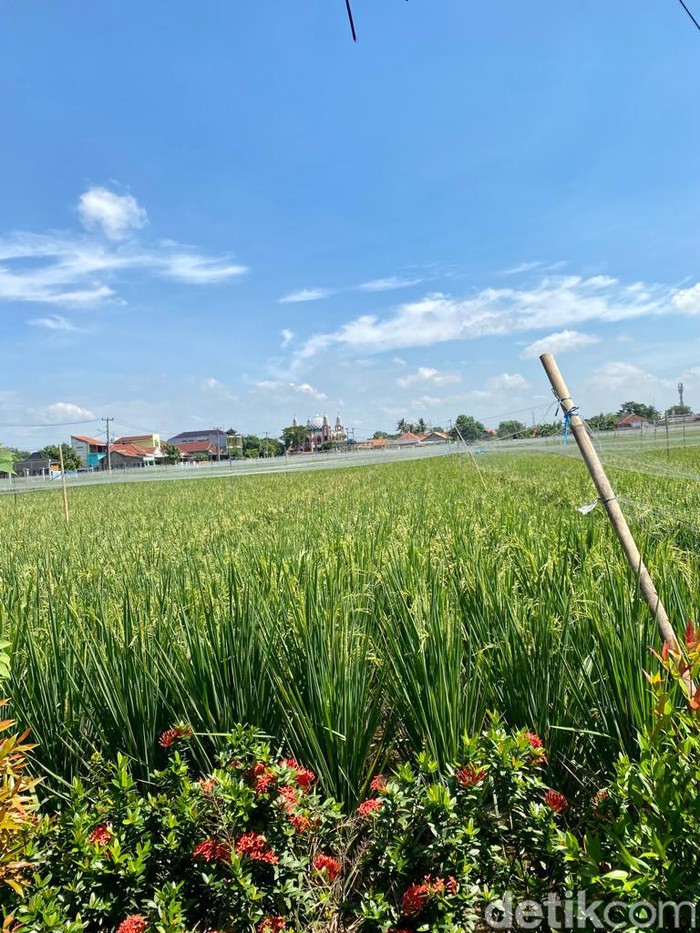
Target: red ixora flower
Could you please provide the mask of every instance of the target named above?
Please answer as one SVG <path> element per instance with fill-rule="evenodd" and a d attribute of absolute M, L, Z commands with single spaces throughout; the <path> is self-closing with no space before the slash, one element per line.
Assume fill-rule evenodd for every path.
<path fill-rule="evenodd" d="M 311 827 L 311 822 L 309 818 L 303 815 L 292 815 L 290 818 L 290 822 L 296 833 L 302 833 L 308 831 Z"/>
<path fill-rule="evenodd" d="M 537 734 L 530 731 L 525 731 L 525 737 L 532 748 L 537 749 L 543 748 L 543 741 Z"/>
<path fill-rule="evenodd" d="M 267 793 L 274 784 L 276 780 L 276 776 L 271 768 L 262 762 L 258 762 L 247 772 L 246 776 L 253 782 L 253 789 L 256 795 Z"/>
<path fill-rule="evenodd" d="M 386 790 L 387 785 L 387 781 L 383 775 L 379 774 L 374 777 L 370 784 L 371 789 L 377 792 L 382 792 Z"/>
<path fill-rule="evenodd" d="M 316 779 L 315 773 L 309 769 L 301 765 L 294 759 L 282 759 L 281 764 L 294 772 L 294 781 L 303 791 L 307 792 Z"/>
<path fill-rule="evenodd" d="M 411 884 L 402 897 L 402 908 L 405 915 L 419 913 L 423 908 L 431 896 L 445 894 L 443 893 L 456 894 L 458 887 L 458 883 L 454 877 L 450 876 L 446 882 L 442 876 L 432 879 L 430 875 L 426 875 L 423 882 Z"/>
<path fill-rule="evenodd" d="M 279 931 L 286 929 L 287 924 L 283 917 L 276 917 L 266 918 L 257 925 L 257 933 L 276 933 Z"/>
<path fill-rule="evenodd" d="M 368 817 L 382 807 L 383 803 L 380 799 L 374 798 L 370 798 L 360 804 L 357 809 L 358 814 L 363 817 Z"/>
<path fill-rule="evenodd" d="M 556 813 L 561 813 L 568 808 L 569 804 L 567 798 L 561 793 L 555 790 L 548 790 L 544 796 L 545 803 Z"/>
<path fill-rule="evenodd" d="M 280 806 L 286 811 L 289 812 L 299 803 L 299 794 L 295 787 L 289 786 L 284 786 L 279 789 Z"/>
<path fill-rule="evenodd" d="M 125 920 L 123 920 L 117 929 L 117 933 L 145 933 L 148 926 L 148 922 L 144 916 L 140 914 L 129 915 Z"/>
<path fill-rule="evenodd" d="M 340 861 L 329 855 L 323 854 L 314 858 L 313 863 L 313 867 L 318 873 L 326 872 L 329 882 L 333 882 L 340 873 L 342 867 Z"/>
<path fill-rule="evenodd" d="M 230 846 L 226 843 L 222 843 L 210 838 L 199 843 L 195 848 L 192 855 L 193 859 L 201 859 L 208 862 L 214 861 L 221 862 L 225 862 L 230 860 L 231 852 Z"/>
<path fill-rule="evenodd" d="M 113 834 L 110 828 L 104 824 L 100 824 L 93 829 L 89 837 L 89 842 L 102 847 L 107 845 L 110 841 Z"/>
<path fill-rule="evenodd" d="M 201 778 L 198 782 L 199 786 L 203 793 L 208 795 L 212 793 L 216 785 L 216 779 L 212 777 L 208 779 Z"/>
<path fill-rule="evenodd" d="M 455 777 L 459 783 L 464 787 L 471 787 L 483 781 L 487 774 L 486 769 L 478 769 L 474 766 L 470 764 L 463 767 L 455 772 Z"/>
<path fill-rule="evenodd" d="M 258 861 L 273 865 L 277 864 L 279 860 L 275 854 L 267 845 L 265 838 L 259 834 L 254 832 L 242 834 L 235 843 L 235 850 L 238 855 L 242 857 L 246 857 L 254 861 Z"/>
<path fill-rule="evenodd" d="M 193 730 L 189 725 L 181 724 L 176 725 L 164 731 L 159 738 L 159 745 L 164 748 L 169 748 L 180 739 L 189 739 L 193 734 Z"/>

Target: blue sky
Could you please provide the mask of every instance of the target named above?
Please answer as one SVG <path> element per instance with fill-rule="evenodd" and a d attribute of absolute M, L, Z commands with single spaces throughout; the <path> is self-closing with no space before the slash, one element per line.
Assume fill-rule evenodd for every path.
<path fill-rule="evenodd" d="M 292 418 L 339 411 L 358 437 L 392 427 L 401 416 L 442 424 L 462 411 L 492 423 L 508 413 L 542 416 L 552 400 L 536 352 L 553 348 L 584 412 L 615 409 L 628 397 L 670 405 L 681 377 L 690 403 L 700 408 L 698 249 L 700 244 L 699 120 L 700 36 L 676 2 L 561 3 L 353 0 L 360 42 L 352 44 L 342 0 L 137 3 L 132 0 L 9 0 L 0 7 L 0 289 L 0 439 L 30 447 L 71 434 L 61 423 L 113 416 L 118 434 L 152 429 L 165 434 L 212 424 L 275 435 Z"/>

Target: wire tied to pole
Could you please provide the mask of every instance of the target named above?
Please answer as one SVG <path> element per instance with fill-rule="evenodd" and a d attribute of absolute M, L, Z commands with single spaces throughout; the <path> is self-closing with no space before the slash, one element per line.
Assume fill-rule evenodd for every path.
<path fill-rule="evenodd" d="M 563 445 L 566 446 L 568 441 L 568 436 L 570 424 L 571 419 L 573 415 L 577 414 L 579 410 L 578 406 L 572 406 L 569 410 L 564 413 L 563 436 Z"/>

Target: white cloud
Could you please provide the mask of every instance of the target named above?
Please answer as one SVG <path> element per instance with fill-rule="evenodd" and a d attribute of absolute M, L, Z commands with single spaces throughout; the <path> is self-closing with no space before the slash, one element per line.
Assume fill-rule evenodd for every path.
<path fill-rule="evenodd" d="M 367 292 L 381 292 L 405 288 L 419 284 L 423 280 L 419 278 L 404 278 L 396 276 L 381 278 L 373 280 L 360 284 L 356 289 Z"/>
<path fill-rule="evenodd" d="M 434 407 L 444 402 L 444 399 L 434 396 L 424 395 L 416 399 L 412 400 L 411 405 L 415 408 L 421 408 Z"/>
<path fill-rule="evenodd" d="M 319 300 L 327 298 L 334 294 L 333 289 L 323 288 L 306 288 L 287 294 L 279 299 L 279 303 L 299 303 Z"/>
<path fill-rule="evenodd" d="M 327 399 L 327 395 L 307 383 L 298 383 L 279 380 L 264 380 L 256 383 L 254 389 L 278 395 L 286 396 L 291 393 L 304 395 L 320 401 Z"/>
<path fill-rule="evenodd" d="M 245 274 L 248 269 L 244 266 L 230 263 L 225 257 L 210 258 L 191 253 L 179 252 L 151 257 L 150 263 L 155 272 L 163 277 L 190 284 L 214 284 L 225 281 L 232 277 Z"/>
<path fill-rule="evenodd" d="M 106 247 L 87 238 L 76 238 L 67 233 L 63 236 L 19 233 L 0 240 L 0 278 L 0 302 L 41 303 L 67 307 L 89 307 L 110 301 L 123 303 L 112 285 L 119 273 L 131 270 L 140 271 L 162 278 L 195 285 L 216 284 L 245 273 L 245 267 L 232 264 L 225 258 L 212 258 L 170 246 L 154 249 L 131 243 L 127 246 Z M 32 260 L 30 266 L 24 260 Z"/>
<path fill-rule="evenodd" d="M 542 261 L 532 261 L 530 262 L 522 262 L 510 268 L 502 270 L 501 275 L 516 275 L 525 273 L 542 267 L 545 263 Z"/>
<path fill-rule="evenodd" d="M 691 315 L 700 314 L 700 282 L 687 289 L 678 290 L 673 298 L 673 303 L 678 310 L 682 313 Z"/>
<path fill-rule="evenodd" d="M 597 276 L 590 279 L 570 275 L 566 276 L 545 276 L 532 288 L 486 288 L 472 295 L 459 299 L 443 294 L 428 295 L 420 300 L 403 304 L 387 317 L 369 314 L 347 322 L 336 331 L 313 335 L 300 349 L 296 358 L 299 363 L 332 346 L 348 349 L 352 352 L 384 352 L 410 347 L 429 346 L 446 341 L 472 340 L 485 336 L 500 336 L 596 321 L 615 322 L 651 316 L 665 316 L 675 313 L 697 313 L 700 307 L 688 298 L 674 301 L 677 292 L 669 286 L 649 285 L 641 292 L 622 286 L 613 279 Z"/>
<path fill-rule="evenodd" d="M 609 361 L 592 374 L 591 381 L 596 388 L 618 393 L 625 391 L 660 390 L 675 387 L 675 382 L 671 380 L 665 380 L 633 364 L 621 361 Z"/>
<path fill-rule="evenodd" d="M 438 386 L 453 384 L 461 381 L 461 376 L 457 373 L 446 371 L 442 372 L 436 369 L 429 367 L 419 367 L 415 373 L 396 379 L 397 383 L 400 387 L 405 388 L 412 385 L 429 383 Z"/>
<path fill-rule="evenodd" d="M 282 342 L 281 345 L 283 349 L 288 346 L 295 336 L 294 332 L 286 328 L 281 331 Z"/>
<path fill-rule="evenodd" d="M 156 277 L 196 285 L 217 284 L 247 272 L 244 266 L 232 263 L 229 257 L 211 257 L 203 255 L 193 248 L 166 241 L 154 247 L 141 244 L 134 240 L 126 242 L 107 242 L 93 235 L 64 232 L 48 234 L 17 232 L 0 238 L 0 302 L 42 303 L 74 308 L 87 307 L 109 302 L 124 302 L 118 297 L 114 284 L 120 273 L 133 270 L 150 274 Z M 94 198 L 84 200 L 89 192 L 81 198 L 82 214 L 97 222 L 97 217 L 103 217 L 104 223 L 112 223 L 115 232 L 134 213 L 129 206 L 115 207 L 112 215 L 100 214 Z M 115 195 L 120 204 L 125 198 Z M 108 203 L 97 199 L 97 205 Z"/>
<path fill-rule="evenodd" d="M 600 338 L 595 335 L 578 332 L 574 330 L 565 330 L 553 333 L 532 343 L 523 349 L 520 355 L 521 359 L 535 359 L 544 353 L 560 354 L 575 349 L 580 349 L 600 342 Z"/>
<path fill-rule="evenodd" d="M 407 362 L 403 359 L 400 357 L 396 356 L 392 358 L 392 362 L 397 365 L 402 366 L 406 366 Z"/>
<path fill-rule="evenodd" d="M 529 384 L 525 378 L 520 374 L 516 373 L 512 374 L 504 373 L 490 379 L 488 384 L 491 389 L 496 390 L 503 390 L 524 389 L 529 388 Z"/>
<path fill-rule="evenodd" d="M 85 420 L 94 420 L 96 417 L 92 411 L 73 403 L 67 402 L 56 402 L 46 406 L 43 412 L 43 419 L 49 422 L 63 422 Z"/>
<path fill-rule="evenodd" d="M 48 316 L 28 321 L 29 325 L 40 327 L 51 330 L 68 332 L 77 330 L 77 328 L 71 321 L 60 315 L 48 315 Z"/>
<path fill-rule="evenodd" d="M 147 214 L 132 195 L 119 195 L 103 187 L 92 187 L 81 195 L 78 206 L 78 212 L 83 226 L 89 230 L 101 229 L 108 238 L 114 240 L 123 239 L 131 230 L 142 228 L 147 222 Z"/>

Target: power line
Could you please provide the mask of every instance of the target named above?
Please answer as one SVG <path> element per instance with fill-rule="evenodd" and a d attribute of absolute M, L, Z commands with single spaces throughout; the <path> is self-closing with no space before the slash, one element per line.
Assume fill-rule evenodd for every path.
<path fill-rule="evenodd" d="M 700 24 L 686 4 L 683 0 L 678 0 L 678 1 L 696 28 L 700 31 Z"/>
<path fill-rule="evenodd" d="M 98 419 L 69 422 L 56 422 L 36 424 L 8 423 L 0 423 L 0 427 L 36 428 L 48 428 L 66 426 L 71 426 L 88 424 L 92 424 L 96 423 Z"/>

